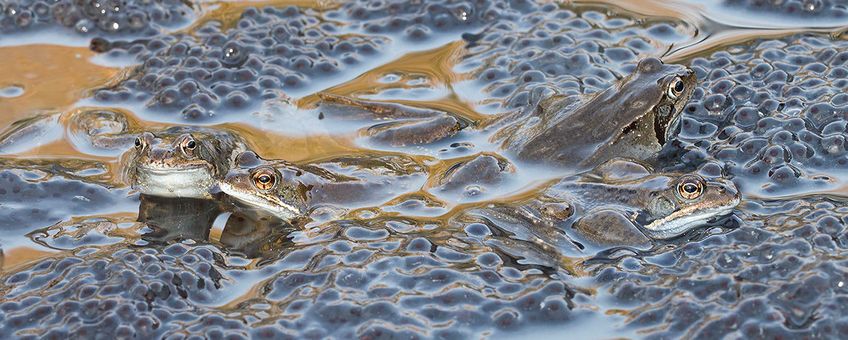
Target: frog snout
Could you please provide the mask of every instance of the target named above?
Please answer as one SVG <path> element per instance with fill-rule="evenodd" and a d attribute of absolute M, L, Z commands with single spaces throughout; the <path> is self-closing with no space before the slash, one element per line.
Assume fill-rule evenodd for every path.
<path fill-rule="evenodd" d="M 163 160 L 172 157 L 173 153 L 173 151 L 168 149 L 152 149 L 150 152 L 150 158 L 153 160 Z"/>

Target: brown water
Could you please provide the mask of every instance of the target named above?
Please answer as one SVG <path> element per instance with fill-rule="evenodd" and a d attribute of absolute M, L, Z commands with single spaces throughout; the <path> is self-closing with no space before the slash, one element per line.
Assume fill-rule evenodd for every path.
<path fill-rule="evenodd" d="M 645 1 L 503 2 L 504 7 L 456 3 L 452 12 L 463 24 L 439 23 L 439 8 L 414 12 L 418 2 L 390 8 L 326 1 L 203 2 L 195 4 L 193 21 L 157 26 L 156 36 L 95 32 L 87 36 L 48 21 L 36 30 L 0 30 L 0 52 L 6 66 L 0 77 L 0 153 L 0 211 L 3 292 L 0 319 L 4 336 L 43 335 L 51 328 L 80 337 L 198 335 L 337 337 L 411 336 L 461 338 L 571 335 L 585 337 L 837 336 L 848 332 L 844 262 L 846 210 L 846 75 L 845 6 L 820 1 L 801 15 L 790 7 L 766 9 L 737 1 Z M 479 218 L 479 210 L 532 198 L 549 182 L 564 175 L 518 162 L 489 141 L 489 131 L 480 130 L 494 115 L 526 106 L 532 89 L 546 87 L 573 94 L 598 92 L 628 73 L 639 59 L 652 56 L 696 68 L 700 86 L 685 112 L 678 137 L 664 152 L 664 171 L 718 170 L 741 188 L 745 202 L 729 217 L 645 251 L 622 246 L 595 252 L 559 242 L 561 231 L 541 230 L 525 222 Z M 125 113 L 132 131 L 153 130 L 172 125 L 211 125 L 236 131 L 264 158 L 319 164 L 343 157 L 405 156 L 422 170 L 401 189 L 380 187 L 364 203 L 338 206 L 340 213 L 308 223 L 303 231 L 240 225 L 235 215 L 188 203 L 158 202 L 152 206 L 175 204 L 186 217 L 164 232 L 139 219 L 148 203 L 119 179 L 121 150 L 93 149 L 70 128 L 75 113 L 93 108 Z M 215 114 L 194 119 L 182 114 L 195 99 L 169 106 L 153 101 L 167 85 L 144 87 L 144 74 L 171 78 L 191 56 L 154 48 L 153 39 L 167 45 L 210 46 L 219 32 L 229 41 L 240 40 L 260 63 L 257 74 L 273 69 L 274 46 L 290 46 L 279 87 L 271 87 L 269 98 L 251 94 L 244 105 L 215 104 L 203 110 Z M 444 111 L 470 126 L 451 139 L 421 146 L 391 147 L 371 142 L 364 131 L 376 121 L 323 116 L 319 92 Z M 442 175 L 454 165 L 480 154 L 506 156 L 516 168 L 504 183 L 482 186 L 482 195 L 438 191 Z M 309 55 L 324 37 L 372 42 L 378 47 L 371 53 L 328 54 L 341 67 L 325 72 L 291 62 L 300 54 L 316 66 L 325 60 Z M 315 28 L 307 43 L 278 40 L 269 46 L 250 36 L 275 36 L 274 27 Z M 294 15 L 248 14 L 248 8 L 285 8 L 291 5 L 302 9 Z M 111 52 L 95 53 L 87 46 L 91 38 L 103 36 L 115 46 Z M 10 141 L 10 134 L 33 117 L 46 117 L 44 123 Z M 219 95 L 226 99 L 260 80 L 227 80 L 235 90 Z M 218 58 L 211 47 L 194 56 L 204 61 Z M 150 66 L 153 55 L 163 60 L 162 66 Z M 412 31 L 416 24 L 424 29 L 423 38 Z M 215 80 L 202 84 L 212 92 Z"/>

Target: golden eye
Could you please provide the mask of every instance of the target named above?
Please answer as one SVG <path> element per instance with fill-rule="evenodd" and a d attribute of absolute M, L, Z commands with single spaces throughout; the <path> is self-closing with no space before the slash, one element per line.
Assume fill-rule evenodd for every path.
<path fill-rule="evenodd" d="M 685 85 L 680 77 L 676 77 L 673 81 L 669 83 L 669 86 L 667 92 L 668 96 L 672 99 L 677 99 L 685 90 Z"/>
<path fill-rule="evenodd" d="M 141 137 L 137 137 L 135 140 L 135 147 L 140 150 L 144 148 L 144 142 Z"/>
<path fill-rule="evenodd" d="M 254 184 L 258 189 L 263 190 L 268 190 L 273 188 L 277 180 L 276 175 L 273 170 L 267 169 L 262 169 L 257 171 L 252 175 L 252 179 Z"/>
<path fill-rule="evenodd" d="M 696 199 L 702 195 L 704 190 L 704 183 L 702 179 L 698 177 L 693 176 L 684 177 L 678 184 L 677 187 L 678 194 L 683 198 L 687 200 L 692 200 Z"/>

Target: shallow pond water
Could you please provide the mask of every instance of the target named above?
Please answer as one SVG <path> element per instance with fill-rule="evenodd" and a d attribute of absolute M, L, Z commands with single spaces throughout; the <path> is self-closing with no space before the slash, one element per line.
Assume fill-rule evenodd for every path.
<path fill-rule="evenodd" d="M 496 1 L 52 1 L 0 0 L 0 111 L 0 333 L 1 337 L 302 338 L 533 338 L 575 336 L 583 338 L 760 337 L 837 337 L 848 332 L 848 232 L 848 39 L 848 5 L 833 0 L 567 1 L 500 0 Z M 500 149 L 484 126 L 500 114 L 528 107 L 539 94 L 591 94 L 611 88 L 646 56 L 689 66 L 697 76 L 697 89 L 684 109 L 677 133 L 659 154 L 657 171 L 688 171 L 731 179 L 742 193 L 742 203 L 729 215 L 673 239 L 653 241 L 646 247 L 585 247 L 556 226 L 497 209 L 537 196 L 551 181 L 574 174 L 524 163 Z M 329 198 L 307 224 L 294 228 L 205 200 L 167 199 L 139 195 L 122 181 L 122 154 L 133 142 L 120 136 L 173 125 L 204 125 L 235 131 L 262 158 L 317 165 L 344 175 L 369 178 L 373 185 L 359 188 L 357 199 Z M 392 119 L 340 115 L 321 104 L 321 96 L 334 95 L 444 112 L 465 128 L 448 138 L 424 145 L 396 145 L 370 137 Z M 451 184 L 452 170 L 481 156 L 501 165 L 501 172 L 467 186 Z M 124 117 L 87 126 L 79 116 Z M 92 140 L 90 135 L 106 133 L 114 139 Z"/>

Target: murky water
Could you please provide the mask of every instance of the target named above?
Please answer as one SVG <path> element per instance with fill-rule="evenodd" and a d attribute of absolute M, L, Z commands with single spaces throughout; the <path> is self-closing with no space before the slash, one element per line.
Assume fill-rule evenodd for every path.
<path fill-rule="evenodd" d="M 653 337 L 835 337 L 848 333 L 848 269 L 843 255 L 848 255 L 848 150 L 848 40 L 848 5 L 835 0 L 587 1 L 273 1 L 251 2 L 0 0 L 0 155 L 0 281 L 0 333 L 5 337 L 212 337 L 372 338 Z M 743 203 L 729 216 L 673 239 L 655 242 L 648 248 L 614 247 L 591 251 L 569 242 L 566 231 L 507 214 L 493 219 L 486 209 L 532 198 L 550 181 L 569 174 L 524 163 L 503 152 L 482 127 L 495 116 L 531 105 L 533 93 L 591 94 L 608 88 L 632 71 L 640 59 L 653 56 L 694 69 L 699 86 L 685 108 L 678 135 L 660 152 L 661 171 L 695 171 L 731 178 L 743 194 Z M 238 132 L 261 157 L 321 166 L 344 175 L 368 178 L 371 185 L 351 188 L 351 197 L 331 197 L 307 224 L 293 229 L 210 201 L 139 196 L 121 180 L 121 155 L 133 142 L 120 136 L 175 125 L 208 125 Z M 340 95 L 446 112 L 467 128 L 447 139 L 424 145 L 391 145 L 369 137 L 369 128 L 392 120 L 335 115 L 320 104 L 320 94 Z M 459 164 L 484 154 L 509 164 L 501 178 L 456 187 L 444 178 Z M 124 119 L 97 125 L 80 124 L 79 117 L 94 110 Z M 404 165 L 375 172 L 375 158 Z M 90 136 L 105 133 L 113 138 L 101 143 Z"/>

